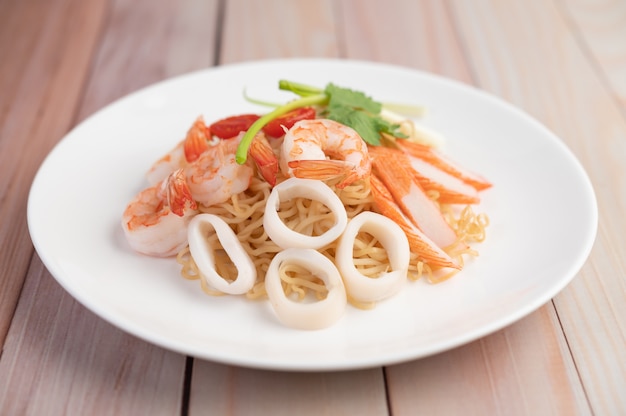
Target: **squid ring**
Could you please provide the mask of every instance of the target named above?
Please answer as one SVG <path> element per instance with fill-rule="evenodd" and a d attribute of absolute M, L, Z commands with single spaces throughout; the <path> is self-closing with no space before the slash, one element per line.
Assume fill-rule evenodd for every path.
<path fill-rule="evenodd" d="M 289 248 L 280 252 L 272 259 L 265 278 L 265 287 L 269 300 L 278 319 L 284 324 L 292 328 L 313 330 L 328 327 L 337 321 L 344 313 L 347 303 L 346 291 L 338 270 L 330 260 L 316 250 L 310 249 Z M 283 263 L 295 264 L 305 268 L 323 280 L 328 292 L 326 298 L 318 301 L 308 303 L 295 301 L 288 298 L 283 289 L 279 271 Z"/>
<path fill-rule="evenodd" d="M 290 178 L 274 187 L 268 198 L 264 213 L 263 225 L 265 230 L 272 241 L 282 248 L 307 248 L 318 249 L 336 240 L 343 232 L 347 224 L 347 215 L 342 202 L 332 189 L 319 180 L 296 178 Z M 297 197 L 301 197 L 316 200 L 324 204 L 331 210 L 335 217 L 335 224 L 323 234 L 318 236 L 308 236 L 290 229 L 280 218 L 277 211 L 282 200 L 289 200 Z"/>
<path fill-rule="evenodd" d="M 348 295 L 355 300 L 365 302 L 376 302 L 397 293 L 406 279 L 410 258 L 410 250 L 407 238 L 400 226 L 390 219 L 382 215 L 372 212 L 362 212 L 353 218 L 348 224 L 338 243 L 335 260 L 344 282 Z M 353 255 L 353 245 L 359 231 L 367 232 L 376 238 L 387 252 L 389 260 L 391 271 L 383 273 L 378 277 L 372 278 L 364 275 L 355 267 Z"/>
<path fill-rule="evenodd" d="M 256 268 L 235 234 L 228 224 L 218 216 L 210 214 L 197 214 L 190 222 L 188 230 L 188 237 L 190 253 L 199 269 L 201 276 L 211 287 L 224 293 L 236 295 L 245 293 L 252 288 L 256 280 Z M 208 243 L 206 236 L 212 228 L 215 232 L 222 246 L 237 269 L 238 274 L 236 280 L 229 282 L 218 273 L 215 266 L 215 248 Z"/>

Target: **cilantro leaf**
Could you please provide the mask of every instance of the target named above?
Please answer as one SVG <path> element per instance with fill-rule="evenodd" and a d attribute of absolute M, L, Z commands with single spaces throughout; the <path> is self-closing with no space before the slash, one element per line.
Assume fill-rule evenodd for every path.
<path fill-rule="evenodd" d="M 328 118 L 353 128 L 363 139 L 367 143 L 373 145 L 380 145 L 380 133 L 387 133 L 399 137 L 405 136 L 399 132 L 399 125 L 392 124 L 380 117 L 380 113 L 382 109 L 382 104 L 374 100 L 361 92 L 339 87 L 331 83 L 329 83 L 324 91 L 329 96 L 329 100 L 324 115 Z"/>
<path fill-rule="evenodd" d="M 331 83 L 329 83 L 324 91 L 329 97 L 329 107 L 349 107 L 367 112 L 373 114 L 378 115 L 382 108 L 382 104 L 375 101 L 361 92 L 351 90 L 351 89 L 339 87 Z"/>
<path fill-rule="evenodd" d="M 248 151 L 255 134 L 261 130 L 263 126 L 272 120 L 294 109 L 306 106 L 321 106 L 321 114 L 328 118 L 353 128 L 362 138 L 365 142 L 371 145 L 381 145 L 381 133 L 386 133 L 399 138 L 407 138 L 400 132 L 398 124 L 392 124 L 381 117 L 382 104 L 374 100 L 362 92 L 340 87 L 330 83 L 323 90 L 318 88 L 285 80 L 279 80 L 279 89 L 292 92 L 301 97 L 284 105 L 278 106 L 272 111 L 260 117 L 245 133 L 237 149 L 236 157 L 237 163 L 245 163 Z"/>
<path fill-rule="evenodd" d="M 328 109 L 323 115 L 328 118 L 350 127 L 358 133 L 365 142 L 374 145 L 380 145 L 380 136 L 376 121 L 366 113 L 349 107 L 342 106 L 330 107 Z"/>

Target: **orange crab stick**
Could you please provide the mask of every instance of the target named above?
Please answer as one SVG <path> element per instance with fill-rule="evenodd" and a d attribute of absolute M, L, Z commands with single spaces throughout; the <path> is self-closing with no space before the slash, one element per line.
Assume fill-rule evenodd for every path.
<path fill-rule="evenodd" d="M 412 156 L 425 161 L 433 165 L 466 183 L 470 185 L 479 191 L 486 189 L 492 186 L 490 182 L 482 176 L 470 171 L 454 162 L 435 149 L 429 146 L 405 140 L 397 140 L 396 143 L 406 152 Z"/>
<path fill-rule="evenodd" d="M 375 175 L 370 175 L 370 182 L 371 192 L 375 202 L 376 207 L 379 213 L 389 218 L 401 227 L 407 237 L 411 251 L 418 254 L 422 260 L 432 266 L 460 269 L 460 265 L 436 244 L 416 227 L 411 222 L 404 214 L 398 205 L 394 202 L 392 194 L 382 181 Z"/>
<path fill-rule="evenodd" d="M 415 177 L 425 191 L 436 191 L 438 195 L 437 202 L 445 204 L 476 204 L 481 201 L 478 192 L 475 188 L 424 160 L 409 155 L 409 160 Z"/>
<path fill-rule="evenodd" d="M 452 247 L 457 241 L 456 233 L 445 220 L 436 204 L 429 198 L 414 177 L 408 156 L 401 151 L 395 149 L 380 147 L 372 147 L 369 153 L 373 155 L 372 165 L 377 175 L 389 190 L 395 201 L 409 219 L 427 236 L 441 248 Z"/>

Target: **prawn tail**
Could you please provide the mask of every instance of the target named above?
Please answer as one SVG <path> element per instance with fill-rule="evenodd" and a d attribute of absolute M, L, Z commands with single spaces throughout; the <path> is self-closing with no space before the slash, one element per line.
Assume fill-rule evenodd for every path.
<path fill-rule="evenodd" d="M 366 179 L 369 175 L 370 174 L 364 175 L 360 174 L 354 170 L 351 170 L 341 182 L 336 185 L 337 189 L 342 189 L 349 185 L 350 185 L 358 180 L 362 179 Z"/>
<path fill-rule="evenodd" d="M 256 135 L 249 148 L 249 154 L 254 161 L 261 175 L 272 187 L 276 184 L 278 169 L 279 169 L 278 160 L 269 143 L 263 134 Z"/>
<path fill-rule="evenodd" d="M 209 132 L 202 116 L 199 116 L 187 133 L 184 143 L 184 152 L 186 161 L 190 163 L 198 159 L 202 153 L 204 153 L 209 147 L 208 138 L 209 140 Z"/>
<path fill-rule="evenodd" d="M 187 209 L 197 209 L 197 205 L 191 194 L 183 169 L 178 169 L 169 176 L 163 183 L 167 203 L 173 213 L 181 217 L 185 215 Z"/>
<path fill-rule="evenodd" d="M 293 160 L 288 163 L 289 168 L 291 168 L 294 176 L 300 178 L 323 180 L 327 180 L 345 176 L 350 177 L 353 169 L 351 165 L 341 160 Z M 347 181 L 345 179 L 342 183 Z M 344 186 L 348 184 L 347 182 Z"/>

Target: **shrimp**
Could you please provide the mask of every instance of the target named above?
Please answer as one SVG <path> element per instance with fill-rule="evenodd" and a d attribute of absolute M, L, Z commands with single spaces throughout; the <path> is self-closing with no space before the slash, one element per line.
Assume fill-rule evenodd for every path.
<path fill-rule="evenodd" d="M 182 140 L 172 149 L 152 165 L 146 174 L 146 178 L 150 184 L 154 185 L 159 183 L 177 169 L 185 167 L 190 163 L 198 159 L 201 154 L 209 148 L 210 134 L 202 116 L 199 116 L 194 122 L 187 132 L 186 137 Z"/>
<path fill-rule="evenodd" d="M 276 184 L 278 169 L 278 160 L 271 146 L 263 133 L 258 133 L 253 140 L 249 149 L 248 152 L 253 159 L 261 175 L 272 187 Z"/>
<path fill-rule="evenodd" d="M 190 191 L 194 200 L 205 206 L 209 206 L 227 201 L 233 195 L 245 191 L 249 186 L 254 170 L 249 164 L 238 164 L 235 159 L 235 153 L 243 134 L 234 138 L 225 140 L 220 140 L 201 154 L 198 159 L 185 168 L 185 172 Z"/>
<path fill-rule="evenodd" d="M 358 180 L 369 176 L 371 169 L 371 164 L 366 143 L 362 139 L 353 129 L 335 121 L 326 119 L 301 120 L 286 132 L 282 146 L 280 164 L 282 172 L 288 177 L 293 176 L 304 178 L 327 180 L 336 177 L 342 177 L 342 181 L 336 187 L 342 188 Z"/>
<path fill-rule="evenodd" d="M 152 165 L 146 176 L 150 184 L 157 184 L 176 169 L 185 168 L 199 159 L 207 151 L 223 140 L 211 136 L 210 128 L 205 123 L 203 117 L 199 116 L 187 132 L 186 137 L 177 146 Z M 276 175 L 278 168 L 278 160 L 264 134 L 259 133 L 254 139 L 249 150 L 250 155 L 256 164 L 259 171 L 265 180 L 273 186 L 276 181 Z M 225 140 L 232 141 L 233 137 Z"/>
<path fill-rule="evenodd" d="M 191 195 L 182 168 L 175 171 L 158 184 L 141 191 L 128 205 L 123 213 L 122 226 L 127 240 L 133 249 L 148 256 L 167 257 L 174 255 L 187 244 L 187 227 L 190 220 L 196 213 L 197 206 Z"/>
<path fill-rule="evenodd" d="M 150 185 L 156 185 L 162 182 L 170 174 L 178 168 L 185 164 L 184 145 L 184 140 L 182 140 L 172 149 L 154 163 L 146 173 L 145 176 Z"/>
<path fill-rule="evenodd" d="M 183 145 L 184 149 L 185 159 L 189 163 L 193 162 L 199 158 L 201 154 L 208 150 L 211 139 L 210 129 L 206 125 L 202 116 L 199 116 L 188 131 Z"/>

